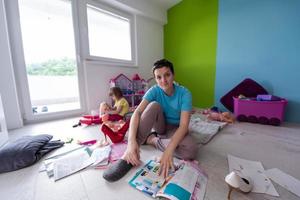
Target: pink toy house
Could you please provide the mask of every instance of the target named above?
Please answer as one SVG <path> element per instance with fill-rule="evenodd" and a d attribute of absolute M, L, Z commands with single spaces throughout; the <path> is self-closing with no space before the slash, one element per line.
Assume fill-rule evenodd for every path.
<path fill-rule="evenodd" d="M 130 104 L 133 107 L 139 104 L 142 99 L 143 96 L 148 89 L 149 87 L 149 82 L 154 79 L 153 78 L 147 79 L 150 81 L 146 81 L 146 80 L 141 78 L 138 74 L 134 74 L 131 81 L 127 76 L 124 75 L 124 74 L 120 74 L 116 77 L 109 80 L 110 87 L 119 87 L 122 91 L 123 95 L 127 100 Z"/>

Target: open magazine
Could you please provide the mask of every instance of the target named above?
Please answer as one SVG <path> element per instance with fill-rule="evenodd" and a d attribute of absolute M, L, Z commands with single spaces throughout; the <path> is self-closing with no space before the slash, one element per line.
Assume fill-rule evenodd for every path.
<path fill-rule="evenodd" d="M 205 191 L 208 177 L 203 170 L 199 167 L 197 163 L 191 162 L 181 161 L 175 164 L 175 170 L 169 172 L 169 173 L 166 179 L 159 175 L 159 170 L 160 164 L 154 160 L 150 160 L 145 166 L 138 170 L 136 174 L 130 179 L 129 184 L 133 187 L 155 198 L 162 197 L 172 200 L 200 200 L 204 199 Z"/>
<path fill-rule="evenodd" d="M 54 177 L 55 182 L 56 181 L 68 176 L 88 167 L 94 168 L 106 165 L 108 165 L 110 151 L 112 147 L 108 146 L 97 148 L 88 147 L 66 146 L 68 148 L 62 149 L 53 155 L 47 158 L 43 163 L 43 168 L 39 171 L 46 171 L 49 178 Z"/>

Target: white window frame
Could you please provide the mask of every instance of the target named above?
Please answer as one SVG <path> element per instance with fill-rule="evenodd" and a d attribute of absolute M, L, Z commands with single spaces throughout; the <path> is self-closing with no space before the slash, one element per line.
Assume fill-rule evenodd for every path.
<path fill-rule="evenodd" d="M 0 147 L 5 144 L 8 140 L 8 134 L 6 122 L 5 118 L 3 105 L 2 102 L 1 93 L 0 95 Z M 2 4 L 1 1 L 0 3 Z M 1 4 L 0 6 L 2 6 Z"/>
<path fill-rule="evenodd" d="M 81 46 L 83 53 L 84 59 L 87 63 L 96 64 L 102 64 L 111 65 L 124 66 L 135 67 L 137 66 L 136 43 L 136 17 L 134 14 L 130 14 L 124 11 L 110 7 L 102 3 L 97 2 L 92 0 L 85 0 L 83 1 L 79 1 L 79 8 L 80 14 L 79 21 L 81 29 L 80 28 L 81 42 Z M 131 51 L 131 60 L 127 60 L 112 58 L 98 56 L 94 56 L 90 54 L 89 43 L 88 24 L 87 11 L 87 5 L 90 5 L 100 9 L 114 14 L 125 18 L 129 20 L 130 28 Z"/>
<path fill-rule="evenodd" d="M 120 8 L 116 9 L 99 2 L 92 0 L 70 0 L 72 5 L 72 11 L 76 56 L 78 74 L 80 106 L 80 109 L 50 113 L 43 113 L 35 114 L 32 112 L 32 108 L 27 77 L 26 74 L 26 68 L 23 45 L 20 20 L 18 0 L 5 1 L 5 9 L 6 9 L 8 29 L 10 37 L 10 43 L 14 69 L 17 78 L 16 80 L 18 96 L 23 117 L 25 123 L 30 123 L 62 118 L 70 116 L 75 116 L 87 112 L 86 84 L 84 65 L 87 64 L 94 64 L 98 65 L 100 64 L 124 67 L 132 67 L 136 68 L 138 63 L 137 56 L 137 45 L 136 22 L 136 15 L 130 13 L 124 9 Z M 131 51 L 131 61 L 111 58 L 107 58 L 95 56 L 90 56 L 89 51 L 88 24 L 87 19 L 87 5 L 89 4 L 98 8 L 115 14 L 130 20 Z"/>
<path fill-rule="evenodd" d="M 35 114 L 32 112 L 32 108 L 27 77 L 25 60 L 24 55 L 24 51 L 22 37 L 18 0 L 10 0 L 5 2 L 5 6 L 7 11 L 7 16 L 8 26 L 10 37 L 11 51 L 12 52 L 13 64 L 15 69 L 18 94 L 23 117 L 25 123 L 30 123 L 50 120 L 55 119 L 64 118 L 70 116 L 77 116 L 82 113 L 86 112 L 85 85 L 85 81 L 82 61 L 81 58 L 81 53 L 79 31 L 79 12 L 78 7 L 77 0 L 71 0 L 72 10 L 72 18 L 73 24 L 75 45 L 78 82 L 80 103 L 80 109 L 62 111 L 58 112 L 48 113 L 41 113 Z"/>

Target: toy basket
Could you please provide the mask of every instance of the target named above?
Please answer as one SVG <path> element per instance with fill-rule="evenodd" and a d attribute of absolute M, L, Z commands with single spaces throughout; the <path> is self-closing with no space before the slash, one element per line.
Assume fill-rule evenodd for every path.
<path fill-rule="evenodd" d="M 243 99 L 235 98 L 234 96 L 234 114 L 237 119 L 237 120 L 247 122 L 257 123 L 264 124 L 268 124 L 278 126 L 283 121 L 285 108 L 288 102 L 286 99 L 282 99 L 278 101 L 260 101 L 248 99 Z"/>

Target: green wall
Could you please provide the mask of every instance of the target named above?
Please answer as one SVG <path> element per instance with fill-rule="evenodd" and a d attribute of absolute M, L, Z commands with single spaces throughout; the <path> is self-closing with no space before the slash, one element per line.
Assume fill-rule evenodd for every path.
<path fill-rule="evenodd" d="M 164 29 L 164 53 L 166 58 L 173 62 L 175 70 L 175 80 L 188 88 L 192 92 L 193 98 L 193 105 L 200 107 L 211 107 L 214 103 L 214 96 L 216 65 L 217 30 L 218 8 L 218 0 L 183 0 L 182 2 L 168 10 L 168 22 Z"/>

